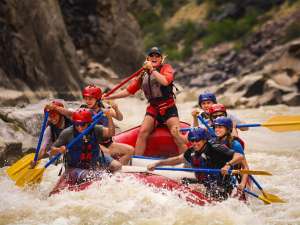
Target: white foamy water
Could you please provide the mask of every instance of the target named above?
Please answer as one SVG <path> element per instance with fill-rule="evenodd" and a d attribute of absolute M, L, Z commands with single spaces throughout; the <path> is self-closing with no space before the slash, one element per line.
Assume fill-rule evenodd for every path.
<path fill-rule="evenodd" d="M 252 169 L 266 170 L 272 172 L 274 176 L 256 177 L 262 185 L 268 192 L 278 195 L 289 202 L 285 204 L 279 204 L 265 205 L 259 200 L 250 197 L 249 205 L 244 204 L 234 199 L 213 205 L 199 206 L 190 206 L 184 200 L 180 199 L 173 193 L 167 192 L 163 195 L 156 190 L 145 186 L 131 177 L 119 183 L 116 178 L 107 178 L 102 184 L 96 183 L 86 190 L 79 192 L 66 192 L 48 198 L 48 194 L 55 184 L 60 166 L 53 166 L 47 169 L 44 175 L 44 180 L 36 190 L 19 190 L 5 174 L 5 168 L 0 168 L 0 224 L 45 224 L 62 225 L 97 224 L 143 224 L 147 225 L 158 224 L 175 225 L 188 224 L 258 224 L 300 224 L 300 180 L 298 176 L 300 172 L 300 132 L 276 133 L 264 128 L 253 128 L 249 131 L 240 133 L 247 144 L 246 155 Z M 299 108 L 289 108 L 282 106 L 276 106 L 257 109 L 236 110 L 232 112 L 248 122 L 260 123 L 276 114 L 299 114 Z M 118 124 L 123 130 L 141 123 L 145 112 L 146 104 L 141 101 L 133 98 L 118 101 L 120 109 L 124 112 L 126 120 Z M 195 102 L 179 102 L 178 106 L 181 119 L 185 121 L 191 122 L 190 111 Z"/>

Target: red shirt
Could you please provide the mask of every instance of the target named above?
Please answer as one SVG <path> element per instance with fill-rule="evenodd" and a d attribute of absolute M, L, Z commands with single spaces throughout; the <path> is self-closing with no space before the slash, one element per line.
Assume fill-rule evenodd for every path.
<path fill-rule="evenodd" d="M 174 71 L 171 65 L 169 64 L 164 64 L 160 70 L 159 72 L 160 74 L 165 76 L 169 85 L 174 79 Z M 127 88 L 127 91 L 131 94 L 133 95 L 134 94 L 141 88 L 142 80 L 139 78 L 137 78 L 132 81 Z"/>

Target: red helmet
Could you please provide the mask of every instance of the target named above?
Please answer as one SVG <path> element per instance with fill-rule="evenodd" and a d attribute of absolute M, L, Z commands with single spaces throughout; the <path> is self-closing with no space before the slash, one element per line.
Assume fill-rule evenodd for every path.
<path fill-rule="evenodd" d="M 217 112 L 222 112 L 226 114 L 226 109 L 224 105 L 219 103 L 217 104 L 213 104 L 209 109 L 209 113 L 210 115 Z"/>
<path fill-rule="evenodd" d="M 50 103 L 57 106 L 62 107 L 64 108 L 64 104 L 60 101 L 58 100 L 54 100 Z"/>
<path fill-rule="evenodd" d="M 93 121 L 92 116 L 92 114 L 90 110 L 83 108 L 79 108 L 81 109 L 77 109 L 74 113 L 73 111 L 72 117 L 72 121 L 78 123 L 89 123 Z"/>
<path fill-rule="evenodd" d="M 64 104 L 60 101 L 58 100 L 54 100 L 49 104 L 57 106 L 62 107 L 64 108 Z M 44 110 L 45 113 L 47 111 L 51 114 L 49 115 L 60 114 L 54 109 L 50 109 L 52 110 L 47 109 L 47 107 L 45 107 Z"/>
<path fill-rule="evenodd" d="M 82 92 L 82 96 L 85 97 L 92 97 L 98 99 L 96 100 L 100 100 L 102 96 L 102 92 L 100 88 L 95 86 L 96 85 L 89 85 L 85 87 Z"/>

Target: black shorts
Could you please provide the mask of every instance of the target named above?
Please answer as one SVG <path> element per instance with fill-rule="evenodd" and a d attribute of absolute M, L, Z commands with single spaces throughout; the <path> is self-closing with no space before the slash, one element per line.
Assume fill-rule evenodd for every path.
<path fill-rule="evenodd" d="M 161 115 L 158 110 L 157 110 L 153 107 L 151 107 L 151 106 L 147 108 L 146 115 L 148 115 L 154 118 L 158 121 L 159 124 L 162 124 L 166 122 L 169 118 L 174 117 L 178 117 L 178 111 L 176 105 L 175 105 L 173 106 L 172 106 L 165 111 L 164 115 Z"/>

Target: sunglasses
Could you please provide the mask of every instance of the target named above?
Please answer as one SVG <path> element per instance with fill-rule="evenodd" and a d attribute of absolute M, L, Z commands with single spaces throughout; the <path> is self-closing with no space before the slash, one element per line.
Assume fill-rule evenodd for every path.
<path fill-rule="evenodd" d="M 87 125 L 89 123 L 83 122 L 74 122 L 73 124 L 78 127 L 78 126 L 83 127 Z"/>
<path fill-rule="evenodd" d="M 158 58 L 162 56 L 161 55 L 154 53 L 155 54 L 150 54 L 149 57 L 154 57 Z"/>
<path fill-rule="evenodd" d="M 203 139 L 193 139 L 188 141 L 192 142 L 190 143 L 198 142 L 202 140 Z"/>

